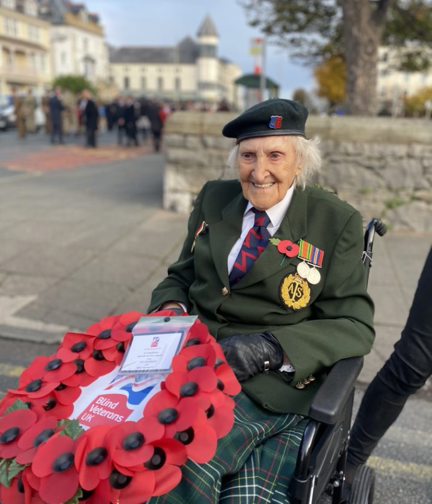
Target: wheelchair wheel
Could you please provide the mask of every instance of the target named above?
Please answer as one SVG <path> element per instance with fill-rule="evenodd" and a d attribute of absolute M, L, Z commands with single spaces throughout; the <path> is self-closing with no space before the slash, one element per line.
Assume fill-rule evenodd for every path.
<path fill-rule="evenodd" d="M 375 485 L 375 474 L 373 469 L 365 465 L 363 465 L 358 468 L 356 472 L 352 483 L 351 492 L 351 496 L 348 504 L 372 504 L 373 502 Z"/>

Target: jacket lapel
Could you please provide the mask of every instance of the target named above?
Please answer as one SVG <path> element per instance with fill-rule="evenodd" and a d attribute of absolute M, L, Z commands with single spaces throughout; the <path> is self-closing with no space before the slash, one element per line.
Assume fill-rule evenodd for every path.
<path fill-rule="evenodd" d="M 290 240 L 295 243 L 306 235 L 307 227 L 307 190 L 295 189 L 290 206 L 279 228 L 274 237 L 283 240 Z M 233 286 L 233 290 L 247 287 L 275 274 L 290 265 L 296 258 L 289 258 L 281 254 L 275 245 L 270 242 L 264 251 L 255 263 L 252 268 L 237 284 Z M 228 254 L 234 242 L 234 241 L 228 249 Z M 227 253 L 225 256 L 225 269 Z M 241 229 L 241 220 L 240 222 L 240 231 Z"/>
<path fill-rule="evenodd" d="M 241 234 L 243 218 L 244 213 L 247 203 L 241 192 L 222 210 L 222 219 L 213 223 L 209 222 L 209 236 L 211 251 L 216 270 L 224 286 L 228 286 L 229 282 L 227 260 L 229 254 L 233 246 Z"/>

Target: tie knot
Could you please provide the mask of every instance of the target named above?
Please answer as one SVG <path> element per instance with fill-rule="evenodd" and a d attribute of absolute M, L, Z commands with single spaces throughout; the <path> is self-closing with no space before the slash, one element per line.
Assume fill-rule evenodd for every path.
<path fill-rule="evenodd" d="M 269 217 L 265 211 L 260 211 L 254 208 L 252 209 L 255 214 L 255 219 L 254 226 L 257 227 L 265 227 L 265 228 L 269 225 L 270 221 Z"/>

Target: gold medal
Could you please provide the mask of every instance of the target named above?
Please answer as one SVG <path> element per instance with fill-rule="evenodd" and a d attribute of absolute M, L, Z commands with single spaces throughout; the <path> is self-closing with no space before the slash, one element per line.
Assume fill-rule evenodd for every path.
<path fill-rule="evenodd" d="M 280 294 L 283 301 L 287 307 L 297 310 L 306 307 L 310 300 L 310 289 L 308 283 L 297 274 L 290 274 L 283 279 L 280 288 Z"/>

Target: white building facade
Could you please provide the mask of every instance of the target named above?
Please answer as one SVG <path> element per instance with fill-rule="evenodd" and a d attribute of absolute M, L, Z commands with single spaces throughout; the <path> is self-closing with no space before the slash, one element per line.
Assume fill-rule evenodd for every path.
<path fill-rule="evenodd" d="M 218 56 L 219 37 L 213 22 L 208 16 L 199 28 L 196 41 L 189 36 L 173 47 L 148 47 L 150 46 L 112 48 L 110 52 L 110 60 L 111 82 L 124 94 L 167 100 L 200 102 L 210 104 L 216 104 L 226 100 L 231 106 L 239 106 L 239 94 L 234 82 L 242 73 L 240 67 Z"/>

